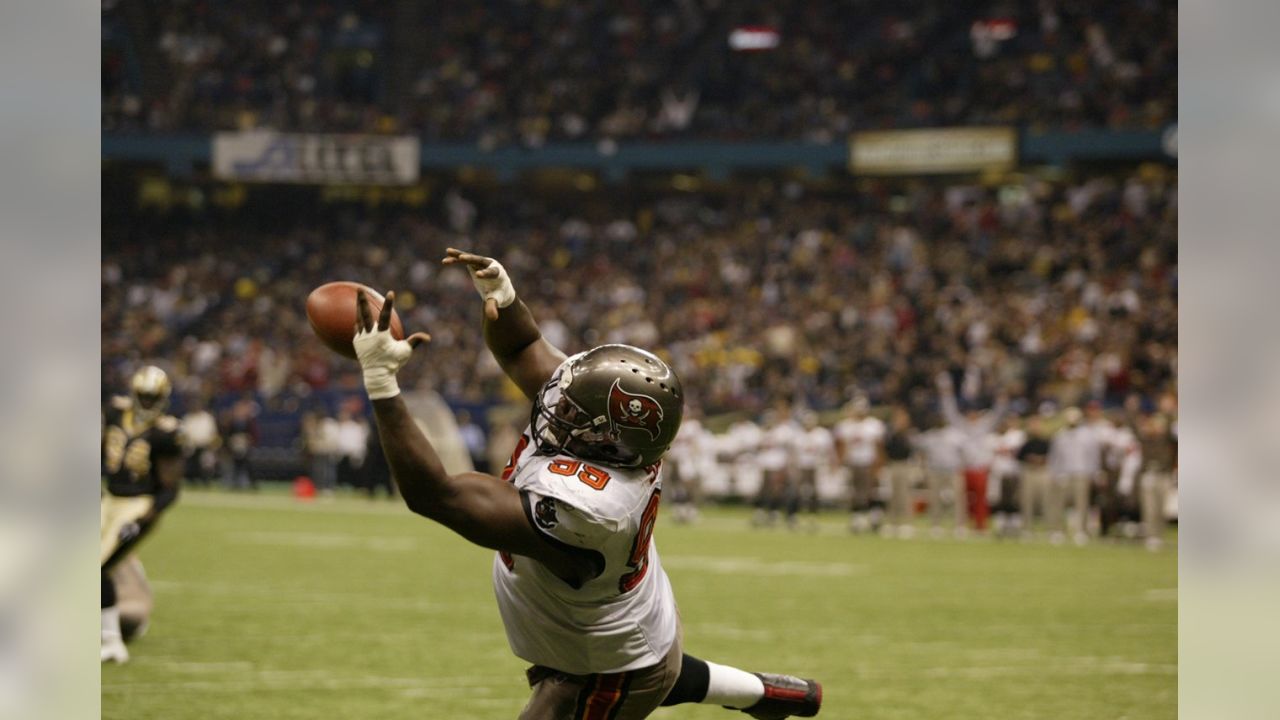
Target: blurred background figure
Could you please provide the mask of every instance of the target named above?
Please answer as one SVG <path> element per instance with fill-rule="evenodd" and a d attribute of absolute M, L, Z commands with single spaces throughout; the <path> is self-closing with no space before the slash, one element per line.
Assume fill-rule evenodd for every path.
<path fill-rule="evenodd" d="M 1020 505 L 1023 532 L 1029 536 L 1034 533 L 1034 522 L 1037 514 L 1043 519 L 1046 526 L 1056 530 L 1061 523 L 1062 502 L 1060 489 L 1050 481 L 1048 462 L 1050 442 L 1041 413 L 1030 415 L 1027 420 L 1026 439 L 1018 451 L 1017 455 L 1022 475 Z M 1055 499 L 1050 500 L 1050 494 L 1055 494 Z M 1055 509 L 1056 515 L 1050 512 L 1051 507 Z"/>
<path fill-rule="evenodd" d="M 944 531 L 942 523 L 946 507 L 951 506 L 951 530 L 956 536 L 963 533 L 967 516 L 967 508 L 962 470 L 962 449 L 966 439 L 962 432 L 943 421 L 939 415 L 932 417 L 931 427 L 919 436 L 917 445 L 924 457 L 930 525 L 933 538 L 941 537 Z"/>
<path fill-rule="evenodd" d="M 719 454 L 723 459 L 722 468 L 727 472 L 729 479 L 728 493 L 739 498 L 758 498 L 762 488 L 762 479 L 760 451 L 763 441 L 763 432 L 760 426 L 749 417 L 744 417 L 733 423 L 722 440 Z"/>
<path fill-rule="evenodd" d="M 336 453 L 338 458 L 337 471 L 338 484 L 346 485 L 359 490 L 364 490 L 372 495 L 373 490 L 367 481 L 365 473 L 365 461 L 368 450 L 370 430 L 363 417 L 358 417 L 350 404 L 345 404 L 339 409 L 337 420 Z"/>
<path fill-rule="evenodd" d="M 700 423 L 697 405 L 687 402 L 679 431 L 664 461 L 664 477 L 669 488 L 675 520 L 681 523 L 691 523 L 697 521 L 700 486 L 706 467 L 707 454 L 712 452 L 708 444 L 715 441 Z"/>
<path fill-rule="evenodd" d="M 1117 533 L 1126 538 L 1135 538 L 1139 535 L 1140 509 L 1138 479 L 1142 464 L 1141 445 L 1133 423 L 1140 422 L 1140 417 L 1130 416 L 1117 409 L 1110 419 L 1112 426 L 1104 451 L 1102 480 L 1099 484 L 1098 511 L 1100 537 L 1109 537 Z"/>
<path fill-rule="evenodd" d="M 753 524 L 761 526 L 773 526 L 787 506 L 789 497 L 794 491 L 795 480 L 793 451 L 799 430 L 791 416 L 790 406 L 780 402 L 771 410 L 766 413 L 764 421 L 765 426 L 758 451 L 760 468 L 763 473 L 763 480 L 757 502 L 757 511 L 752 520 Z"/>
<path fill-rule="evenodd" d="M 456 414 L 456 421 L 459 432 L 469 454 L 474 468 L 478 472 L 489 472 L 488 449 L 484 430 L 475 421 L 468 410 L 459 410 Z"/>
<path fill-rule="evenodd" d="M 260 411 L 259 406 L 250 393 L 244 392 L 226 413 L 224 434 L 226 438 L 225 469 L 225 484 L 232 490 L 258 489 L 258 482 L 253 473 L 251 454 L 258 440 L 258 427 L 257 418 Z"/>
<path fill-rule="evenodd" d="M 941 372 L 935 377 L 943 416 L 949 426 L 962 436 L 961 455 L 964 483 L 964 499 L 968 515 L 975 529 L 981 532 L 985 531 L 989 512 L 988 499 L 988 482 L 991 465 L 995 458 L 996 442 L 995 430 L 1008 407 L 1008 400 L 1002 391 L 997 397 L 994 407 L 983 413 L 970 399 L 962 415 L 957 402 L 953 381 L 949 373 Z"/>
<path fill-rule="evenodd" d="M 319 492 L 325 496 L 333 496 L 337 483 L 338 445 L 339 423 L 322 407 L 304 416 L 303 421 L 303 436 L 306 454 L 310 461 L 310 469 L 311 477 Z"/>
<path fill-rule="evenodd" d="M 1167 496 L 1174 490 L 1174 472 L 1177 457 L 1176 436 L 1168 416 L 1159 411 L 1145 417 L 1140 426 L 1140 443 L 1142 462 L 1140 481 L 1140 504 L 1144 538 L 1148 549 L 1157 550 L 1162 546 L 1166 521 Z"/>
<path fill-rule="evenodd" d="M 383 491 L 387 499 L 398 499 L 398 491 L 392 480 L 390 468 L 383 451 L 380 439 L 377 433 L 369 430 L 366 423 L 366 445 L 364 458 L 360 471 L 363 481 L 363 487 L 370 500 L 375 498 L 379 489 Z"/>
<path fill-rule="evenodd" d="M 832 432 L 819 424 L 818 414 L 807 409 L 800 413 L 800 431 L 795 434 L 793 452 L 796 479 L 794 490 L 791 494 L 787 508 L 787 522 L 789 527 L 797 528 L 799 510 L 804 509 L 809 515 L 808 529 L 817 530 L 817 516 L 820 505 L 817 481 L 820 472 L 826 472 L 836 463 L 835 442 Z"/>
<path fill-rule="evenodd" d="M 869 415 L 870 403 L 866 395 L 856 395 L 845 408 L 845 417 L 832 428 L 839 454 L 849 473 L 850 503 L 851 514 L 849 528 L 851 532 L 858 533 L 877 530 L 872 514 L 872 507 L 880 470 L 883 466 L 885 427 L 881 420 Z"/>
<path fill-rule="evenodd" d="M 1095 428 L 1083 424 L 1083 414 L 1079 408 L 1072 406 L 1064 412 L 1064 425 L 1053 435 L 1050 451 L 1050 463 L 1051 479 L 1059 488 L 1065 501 L 1070 503 L 1071 515 L 1062 527 L 1050 526 L 1050 540 L 1056 544 L 1065 541 L 1067 531 L 1075 543 L 1081 545 L 1088 542 L 1088 525 L 1090 509 L 1090 493 L 1101 464 L 1102 444 Z M 1057 516 L 1056 507 L 1048 514 Z"/>
<path fill-rule="evenodd" d="M 1025 481 L 1019 454 L 1027 439 L 1027 434 L 1022 428 L 1021 418 L 1009 413 L 998 424 L 995 440 L 995 451 L 991 466 L 991 476 L 988 497 L 992 502 L 994 532 L 999 536 L 1017 536 L 1023 532 L 1023 521 L 1020 505 L 1024 494 L 1021 487 Z"/>
<path fill-rule="evenodd" d="M 911 537 L 914 533 L 914 490 L 921 466 L 913 459 L 913 449 L 917 441 L 917 432 L 913 425 L 910 414 L 905 406 L 897 405 L 892 408 L 884 449 L 890 482 L 890 497 L 886 528 L 900 537 Z"/>
<path fill-rule="evenodd" d="M 187 452 L 185 473 L 186 479 L 190 484 L 200 487 L 208 487 L 218 470 L 218 452 L 222 443 L 218 430 L 217 420 L 202 400 L 196 399 L 191 402 L 188 410 L 182 418 L 180 427 L 184 440 L 184 448 Z"/>

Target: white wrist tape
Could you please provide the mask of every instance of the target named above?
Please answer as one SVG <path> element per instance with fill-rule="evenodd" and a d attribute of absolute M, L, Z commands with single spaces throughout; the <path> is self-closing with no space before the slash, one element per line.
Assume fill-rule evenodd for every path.
<path fill-rule="evenodd" d="M 412 349 L 407 341 L 394 339 L 389 330 L 368 330 L 357 333 L 353 339 L 353 345 L 362 368 L 365 387 L 369 397 L 374 400 L 389 398 L 398 395 L 400 391 L 395 375 L 411 355 Z"/>
<path fill-rule="evenodd" d="M 372 400 L 384 399 L 394 397 L 400 393 L 395 374 L 383 368 L 365 368 L 363 372 L 364 382 L 368 396 Z"/>
<path fill-rule="evenodd" d="M 474 284 L 483 301 L 493 298 L 499 308 L 505 308 L 512 304 L 516 297 L 516 292 L 504 267 L 496 260 L 491 260 L 491 264 L 486 269 L 496 267 L 499 275 L 495 278 L 478 278 L 476 274 L 477 270 L 468 265 L 468 270 L 471 275 Z"/>

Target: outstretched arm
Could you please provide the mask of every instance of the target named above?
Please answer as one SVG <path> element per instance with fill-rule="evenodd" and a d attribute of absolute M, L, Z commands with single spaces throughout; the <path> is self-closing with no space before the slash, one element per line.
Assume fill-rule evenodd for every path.
<path fill-rule="evenodd" d="M 531 401 L 567 356 L 544 339 L 528 307 L 517 296 L 504 268 L 494 259 L 449 248 L 442 264 L 463 264 L 469 271 L 477 288 L 485 302 L 483 328 L 486 344 L 504 371 Z"/>
<path fill-rule="evenodd" d="M 451 475 L 445 469 L 440 458 L 407 409 L 395 379 L 395 373 L 408 360 L 413 348 L 430 340 L 426 334 L 416 333 L 405 340 L 394 340 L 388 330 L 395 294 L 389 291 L 375 328 L 365 292 L 357 291 L 357 332 L 354 342 L 376 418 L 380 441 L 400 494 L 411 511 L 442 524 L 477 545 L 534 558 L 560 577 L 574 582 L 593 573 L 582 561 L 558 549 L 534 530 L 519 492 L 510 484 L 486 474 L 470 472 Z"/>
<path fill-rule="evenodd" d="M 942 413 L 947 423 L 951 425 L 959 425 L 963 419 L 959 412 L 955 396 L 955 392 L 951 376 L 945 370 L 936 375 L 935 380 L 938 390 Z"/>

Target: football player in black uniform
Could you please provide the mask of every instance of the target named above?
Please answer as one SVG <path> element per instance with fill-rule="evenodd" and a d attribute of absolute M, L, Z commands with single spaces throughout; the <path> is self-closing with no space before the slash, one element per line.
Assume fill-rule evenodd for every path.
<path fill-rule="evenodd" d="M 128 658 L 121 631 L 116 589 L 112 571 L 154 526 L 161 512 L 176 500 L 182 475 L 183 459 L 177 419 L 164 413 L 172 389 L 167 375 L 158 367 L 148 366 L 136 371 L 131 380 L 131 396 L 113 398 L 105 413 L 102 446 L 102 473 L 106 483 L 101 502 L 101 532 L 100 553 L 102 588 L 101 604 L 102 612 L 101 661 L 127 662 Z"/>

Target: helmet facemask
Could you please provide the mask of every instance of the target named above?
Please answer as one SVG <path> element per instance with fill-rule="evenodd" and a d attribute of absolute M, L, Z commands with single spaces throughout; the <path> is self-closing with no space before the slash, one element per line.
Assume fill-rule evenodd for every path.
<path fill-rule="evenodd" d="M 167 408 L 171 387 L 168 379 L 162 370 L 150 365 L 138 371 L 131 380 L 131 393 L 134 417 L 143 424 L 149 424 L 161 416 Z"/>
<path fill-rule="evenodd" d="M 643 464 L 641 456 L 626 446 L 606 415 L 593 416 L 571 397 L 570 387 L 573 380 L 570 357 L 552 377 L 534 400 L 531 421 L 532 433 L 543 453 L 564 453 L 581 459 L 623 468 L 638 467 Z"/>

